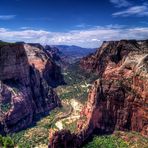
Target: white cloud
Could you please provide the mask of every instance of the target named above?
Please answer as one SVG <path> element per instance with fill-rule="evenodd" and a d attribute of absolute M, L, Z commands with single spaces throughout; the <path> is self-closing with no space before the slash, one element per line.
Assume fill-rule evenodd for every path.
<path fill-rule="evenodd" d="M 17 16 L 15 15 L 0 15 L 0 20 L 10 20 L 15 18 Z"/>
<path fill-rule="evenodd" d="M 108 25 L 104 27 L 99 26 L 93 27 L 89 29 L 77 30 L 72 30 L 68 32 L 51 32 L 43 30 L 26 30 L 14 31 L 3 28 L 0 28 L 0 40 L 9 41 L 20 41 L 31 42 L 35 42 L 43 44 L 59 44 L 76 45 L 84 47 L 97 47 L 105 40 L 111 40 L 130 39 L 148 39 L 148 27 L 140 27 L 128 28 L 118 25 Z"/>
<path fill-rule="evenodd" d="M 147 5 L 144 5 L 140 6 L 134 6 L 122 11 L 116 12 L 111 15 L 116 16 L 123 16 L 124 17 L 133 15 L 136 16 L 140 16 L 138 17 L 143 16 L 148 16 L 148 6 Z"/>
<path fill-rule="evenodd" d="M 94 39 L 91 39 L 91 41 L 96 41 L 100 42 L 100 40 L 96 38 L 92 38 Z"/>
<path fill-rule="evenodd" d="M 6 32 L 8 30 L 5 28 L 0 28 L 0 33 Z"/>
<path fill-rule="evenodd" d="M 111 4 L 112 3 L 117 7 L 126 7 L 131 5 L 131 3 L 129 1 L 125 0 L 110 0 Z"/>
<path fill-rule="evenodd" d="M 26 30 L 32 28 L 30 27 L 20 27 L 21 30 Z"/>

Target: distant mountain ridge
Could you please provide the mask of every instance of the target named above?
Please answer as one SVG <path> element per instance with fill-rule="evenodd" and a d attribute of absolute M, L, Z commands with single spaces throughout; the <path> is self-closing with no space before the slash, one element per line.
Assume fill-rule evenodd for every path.
<path fill-rule="evenodd" d="M 60 64 L 58 65 L 65 65 L 77 62 L 80 59 L 93 53 L 98 49 L 96 48 L 86 48 L 74 45 L 48 45 L 48 44 L 44 46 L 39 43 L 26 43 L 28 44 L 32 46 L 34 46 L 38 48 L 42 48 L 46 53 L 47 54 L 54 60 L 56 60 L 54 61 Z M 25 44 L 25 42 L 21 41 L 14 43 L 11 44 Z M 0 44 L 3 44 L 8 42 L 1 41 L 0 39 Z"/>
<path fill-rule="evenodd" d="M 85 56 L 89 55 L 90 53 L 94 53 L 96 50 L 96 48 L 85 48 L 73 45 L 69 46 L 70 45 L 51 45 L 51 48 L 58 48 L 60 53 L 60 55 L 63 59 L 64 58 L 64 56 L 69 63 L 73 62 L 72 63 Z"/>

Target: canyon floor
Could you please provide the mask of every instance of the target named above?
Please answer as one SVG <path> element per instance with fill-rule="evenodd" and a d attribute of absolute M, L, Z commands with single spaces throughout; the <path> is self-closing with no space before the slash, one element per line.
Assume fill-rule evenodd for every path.
<path fill-rule="evenodd" d="M 77 64 L 73 64 L 75 65 L 72 65 L 68 68 L 64 70 L 63 71 L 64 78 L 66 83 L 66 85 L 61 85 L 56 88 L 55 89 L 62 103 L 62 107 L 61 108 L 57 108 L 51 111 L 50 114 L 44 117 L 40 117 L 35 121 L 33 125 L 25 130 L 19 132 L 11 135 L 12 139 L 18 144 L 27 147 L 39 147 L 44 148 L 48 147 L 48 141 L 49 129 L 55 130 L 68 129 L 73 132 L 75 132 L 76 128 L 76 123 L 77 121 L 80 117 L 80 112 L 83 106 L 87 100 L 87 94 L 91 83 L 96 79 L 96 75 L 95 74 L 90 77 L 90 76 L 79 71 Z"/>

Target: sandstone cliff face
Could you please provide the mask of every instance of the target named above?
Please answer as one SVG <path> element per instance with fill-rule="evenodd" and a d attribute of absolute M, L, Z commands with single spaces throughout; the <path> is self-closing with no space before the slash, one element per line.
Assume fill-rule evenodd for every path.
<path fill-rule="evenodd" d="M 44 48 L 46 53 L 50 56 L 51 56 L 54 61 L 58 62 L 62 62 L 62 61 L 61 57 L 62 53 L 58 48 L 49 46 L 50 45 L 46 45 L 45 48 Z"/>
<path fill-rule="evenodd" d="M 62 84 L 64 83 L 63 76 L 61 74 L 61 68 L 54 62 L 56 61 L 54 56 L 52 54 L 48 54 L 48 52 L 46 52 L 45 48 L 44 48 L 39 44 L 29 44 L 31 45 L 26 44 L 25 47 L 28 57 L 31 57 L 29 58 L 29 62 L 31 65 L 35 65 L 35 66 L 40 72 L 50 86 L 55 87 L 60 84 Z"/>
<path fill-rule="evenodd" d="M 32 123 L 34 116 L 40 113 L 48 112 L 48 111 L 57 106 L 61 104 L 56 94 L 53 90 L 49 85 L 53 86 L 52 85 L 52 81 L 56 83 L 62 80 L 62 76 L 61 76 L 59 67 L 49 58 L 41 48 L 34 46 L 36 45 L 23 44 L 17 43 L 19 44 L 8 44 L 0 46 L 0 132 L 6 133 L 13 132 L 20 130 L 26 127 Z"/>
<path fill-rule="evenodd" d="M 121 130 L 131 130 L 141 132 L 145 135 L 148 135 L 148 41 L 121 41 L 117 42 L 108 42 L 104 43 L 98 51 L 93 57 L 97 57 L 95 59 L 90 57 L 89 56 L 90 61 L 88 61 L 82 60 L 82 66 L 89 68 L 92 63 L 94 69 L 89 70 L 95 70 L 98 72 L 100 79 L 94 83 L 94 87 L 90 91 L 88 98 L 87 106 L 84 110 L 83 115 L 87 115 L 86 116 L 93 129 L 98 129 L 103 132 L 112 132 L 116 129 Z"/>
<path fill-rule="evenodd" d="M 78 148 L 93 132 L 98 134 L 105 133 L 111 133 L 115 130 L 131 130 L 139 132 L 148 137 L 148 41 L 125 41 L 116 41 L 104 42 L 102 46 L 98 49 L 96 53 L 82 59 L 80 63 L 82 68 L 90 72 L 94 72 L 98 73 L 98 77 L 99 79 L 95 81 L 88 95 L 88 100 L 86 105 L 82 111 L 81 116 L 86 120 L 80 120 L 78 123 L 78 131 L 75 142 Z M 53 148 L 53 142 L 60 145 L 60 143 L 57 139 L 59 138 L 57 133 L 51 138 L 50 142 Z M 59 135 L 61 134 L 59 131 Z M 65 143 L 67 142 L 65 139 Z"/>

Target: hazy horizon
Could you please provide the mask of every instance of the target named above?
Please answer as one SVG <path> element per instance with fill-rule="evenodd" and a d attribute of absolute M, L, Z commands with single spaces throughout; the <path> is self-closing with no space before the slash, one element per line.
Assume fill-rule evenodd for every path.
<path fill-rule="evenodd" d="M 148 39 L 148 4 L 146 0 L 141 0 L 137 1 L 131 0 L 105 0 L 103 1 L 93 0 L 42 0 L 34 1 L 36 0 L 1 0 L 0 11 L 0 40 L 11 42 L 15 42 L 20 41 L 37 43 L 53 45 L 77 45 L 75 46 L 94 48 L 99 47 L 103 41 L 113 40 L 128 39 Z"/>

